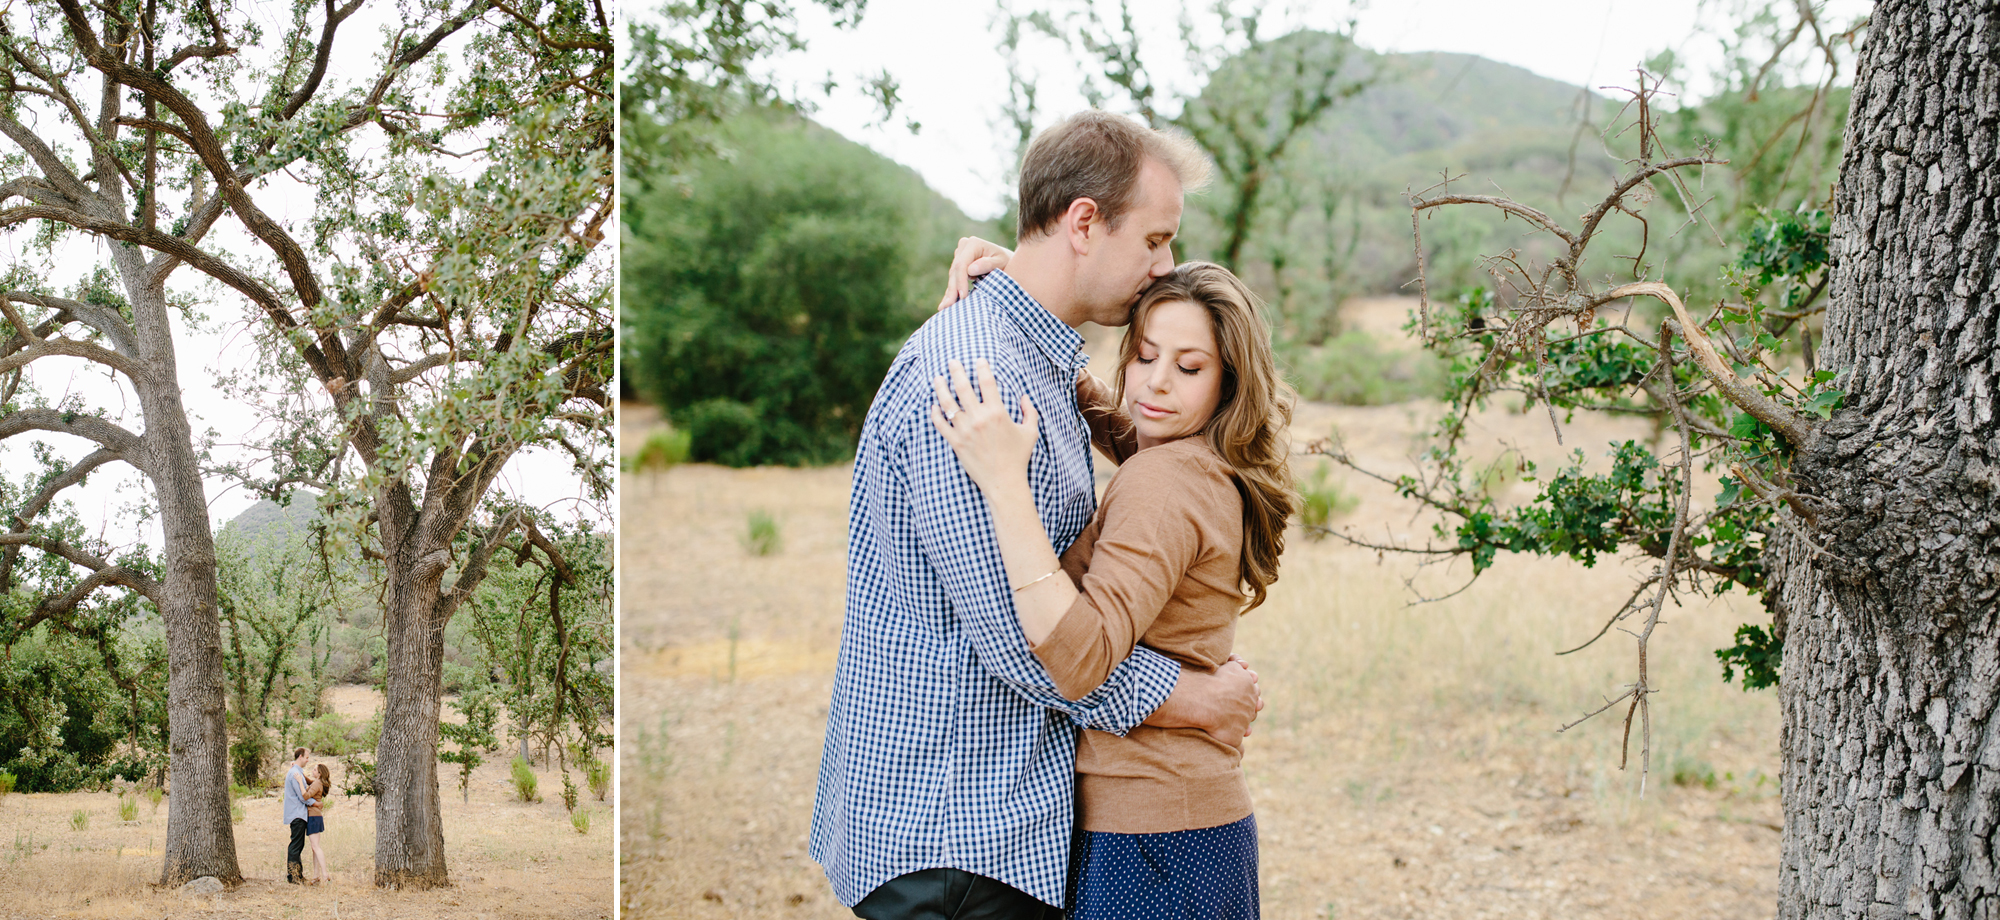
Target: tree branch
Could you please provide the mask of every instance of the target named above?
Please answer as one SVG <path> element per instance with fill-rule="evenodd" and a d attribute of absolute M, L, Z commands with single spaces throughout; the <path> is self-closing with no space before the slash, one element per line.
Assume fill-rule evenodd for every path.
<path fill-rule="evenodd" d="M 31 430 L 39 430 L 67 434 L 87 439 L 119 454 L 119 458 L 146 472 L 151 473 L 137 458 L 141 456 L 139 436 L 101 417 L 45 408 L 28 408 L 0 417 L 0 440 Z"/>
<path fill-rule="evenodd" d="M 1660 282 L 1634 282 L 1614 289 L 1605 295 L 1607 300 L 1644 294 L 1663 300 L 1672 308 L 1679 320 L 1680 332 L 1697 358 L 1697 365 L 1728 401 L 1778 432 L 1793 448 L 1802 448 L 1815 430 L 1805 417 L 1777 403 L 1741 380 L 1720 357 L 1691 318 L 1680 300 L 1670 288 Z"/>

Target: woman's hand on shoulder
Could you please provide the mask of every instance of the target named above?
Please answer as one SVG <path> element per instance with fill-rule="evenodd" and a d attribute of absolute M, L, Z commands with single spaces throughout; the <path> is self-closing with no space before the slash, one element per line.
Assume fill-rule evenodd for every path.
<path fill-rule="evenodd" d="M 953 449 L 966 473 L 987 493 L 1012 485 L 1026 486 L 1026 473 L 1039 433 L 1039 414 L 1025 394 L 1020 398 L 1022 422 L 1014 423 L 1002 401 L 1001 392 L 989 360 L 982 358 L 975 361 L 980 387 L 976 394 L 960 361 L 949 361 L 950 383 L 942 376 L 932 378 L 937 401 L 930 411 L 930 420 Z"/>
<path fill-rule="evenodd" d="M 995 270 L 1004 269 L 1014 252 L 989 241 L 976 237 L 964 237 L 959 240 L 947 278 L 947 289 L 936 308 L 941 311 L 971 293 L 974 279 Z"/>

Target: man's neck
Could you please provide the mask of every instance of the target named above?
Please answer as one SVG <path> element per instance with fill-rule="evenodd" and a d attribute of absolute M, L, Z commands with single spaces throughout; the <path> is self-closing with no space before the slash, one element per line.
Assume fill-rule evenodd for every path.
<path fill-rule="evenodd" d="M 1060 321 L 1074 328 L 1080 327 L 1085 320 L 1083 307 L 1074 300 L 1074 256 L 1055 235 L 1050 234 L 1031 242 L 1021 244 L 1005 269 L 1006 274 L 1026 293 Z"/>

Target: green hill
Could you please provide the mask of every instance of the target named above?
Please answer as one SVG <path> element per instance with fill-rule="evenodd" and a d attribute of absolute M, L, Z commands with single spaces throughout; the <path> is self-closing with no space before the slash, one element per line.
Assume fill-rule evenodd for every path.
<path fill-rule="evenodd" d="M 266 539 L 281 539 L 304 534 L 310 524 L 317 516 L 316 505 L 318 495 L 308 492 L 300 492 L 287 507 L 266 499 L 260 500 L 224 524 L 220 532 L 245 541 L 260 541 Z"/>

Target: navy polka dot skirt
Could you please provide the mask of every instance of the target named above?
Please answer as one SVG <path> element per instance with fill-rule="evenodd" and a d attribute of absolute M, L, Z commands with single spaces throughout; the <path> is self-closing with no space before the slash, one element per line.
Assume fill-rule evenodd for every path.
<path fill-rule="evenodd" d="M 1071 920 L 1165 920 L 1170 917 L 1209 920 L 1258 920 L 1260 913 L 1257 836 L 1254 815 L 1228 825 L 1167 833 L 1131 834 L 1079 831 L 1073 844 L 1069 899 Z"/>

